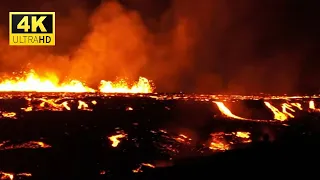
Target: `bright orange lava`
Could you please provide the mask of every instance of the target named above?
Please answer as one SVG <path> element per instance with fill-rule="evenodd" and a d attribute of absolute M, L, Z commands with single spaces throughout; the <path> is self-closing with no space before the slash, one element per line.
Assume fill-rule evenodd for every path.
<path fill-rule="evenodd" d="M 98 90 L 96 90 L 87 86 L 82 82 L 77 80 L 73 80 L 66 82 L 60 83 L 58 78 L 55 74 L 51 74 L 44 77 L 39 76 L 33 69 L 28 72 L 24 73 L 24 77 L 16 77 L 0 81 L 0 91 L 5 92 L 16 92 L 14 91 L 23 92 L 91 92 L 114 93 L 149 93 L 153 92 L 153 88 L 150 81 L 146 78 L 140 77 L 138 82 L 133 83 L 131 87 L 128 82 L 122 79 L 116 82 L 101 80 L 100 85 Z"/>

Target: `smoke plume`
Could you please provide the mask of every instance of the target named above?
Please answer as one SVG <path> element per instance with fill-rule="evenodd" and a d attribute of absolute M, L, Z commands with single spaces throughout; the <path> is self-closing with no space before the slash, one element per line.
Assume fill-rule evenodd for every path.
<path fill-rule="evenodd" d="M 252 93 L 256 92 L 287 93 L 297 92 L 303 87 L 313 91 L 318 89 L 315 81 L 319 76 L 315 69 L 310 69 L 310 64 L 318 58 L 317 53 L 319 40 L 316 35 L 319 31 L 319 27 L 314 25 L 312 20 L 318 16 L 318 4 L 305 3 L 295 0 L 262 1 L 246 0 L 239 2 L 220 0 L 174 0 L 152 1 L 147 0 L 97 1 L 64 0 L 46 1 L 34 0 L 26 2 L 21 0 L 9 3 L 1 2 L 0 10 L 1 14 L 0 45 L 0 72 L 11 72 L 27 67 L 35 68 L 39 73 L 56 72 L 62 79 L 66 77 L 78 79 L 94 85 L 102 79 L 112 80 L 116 77 L 127 77 L 134 80 L 139 76 L 144 76 L 155 81 L 158 91 L 181 91 L 220 93 Z M 56 11 L 56 47 L 8 47 L 8 11 Z"/>

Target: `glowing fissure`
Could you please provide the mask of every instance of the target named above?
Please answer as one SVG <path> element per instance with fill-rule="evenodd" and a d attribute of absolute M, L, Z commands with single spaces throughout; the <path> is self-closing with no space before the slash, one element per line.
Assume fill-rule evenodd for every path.
<path fill-rule="evenodd" d="M 153 87 L 151 81 L 146 78 L 142 77 L 139 78 L 139 81 L 135 82 L 130 86 L 128 82 L 123 79 L 114 82 L 110 81 L 101 80 L 98 90 L 96 90 L 87 86 L 82 82 L 77 80 L 72 80 L 68 82 L 59 83 L 57 75 L 50 75 L 45 77 L 41 77 L 33 70 L 28 71 L 30 72 L 25 73 L 25 77 L 16 77 L 0 81 L 0 92 L 16 92 L 14 91 L 23 92 L 83 92 L 91 92 L 114 93 L 153 93 Z"/>

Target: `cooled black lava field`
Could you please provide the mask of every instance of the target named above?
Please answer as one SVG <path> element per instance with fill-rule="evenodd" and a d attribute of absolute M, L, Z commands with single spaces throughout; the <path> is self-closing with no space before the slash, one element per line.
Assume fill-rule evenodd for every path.
<path fill-rule="evenodd" d="M 202 95 L 168 94 L 87 94 L 37 93 L 2 93 L 0 100 L 0 179 L 110 179 L 114 178 L 147 179 L 175 179 L 181 175 L 198 174 L 207 175 L 214 170 L 224 169 L 228 166 L 232 169 L 246 169 L 250 167 L 261 167 L 272 162 L 275 167 L 289 166 L 291 161 L 304 160 L 306 165 L 307 159 L 316 161 L 317 157 L 311 152 L 318 151 L 320 123 L 317 107 L 320 103 L 316 96 L 292 97 L 260 96 L 224 96 Z M 296 155 L 288 155 L 290 151 Z"/>

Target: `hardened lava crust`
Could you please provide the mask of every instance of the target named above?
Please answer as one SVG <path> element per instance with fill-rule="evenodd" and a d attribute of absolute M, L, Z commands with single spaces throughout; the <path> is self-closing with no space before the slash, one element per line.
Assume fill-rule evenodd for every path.
<path fill-rule="evenodd" d="M 296 136 L 318 132 L 319 108 L 319 96 L 284 96 L 258 95 L 249 96 L 231 95 L 179 94 L 160 93 L 138 94 L 82 93 L 47 93 L 25 92 L 1 92 L 0 97 L 0 179 L 11 179 L 15 178 L 22 179 L 73 177 L 75 172 L 71 169 L 76 168 L 78 173 L 81 169 L 84 177 L 102 178 L 118 177 L 125 174 L 134 176 L 165 167 L 172 167 L 186 159 L 196 157 L 205 157 L 238 149 L 251 147 L 255 143 L 265 141 L 283 141 L 294 133 Z M 308 121 L 308 126 L 303 124 Z"/>

